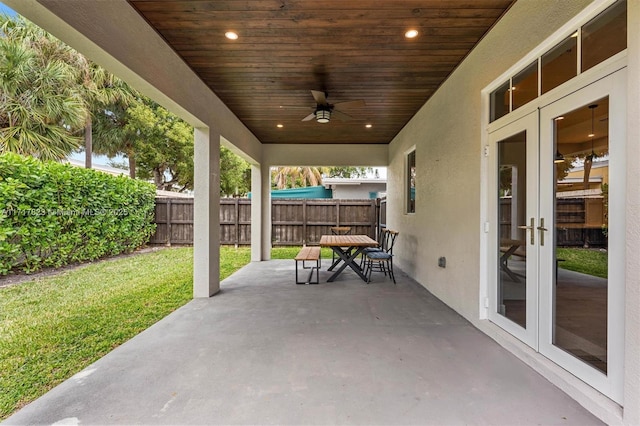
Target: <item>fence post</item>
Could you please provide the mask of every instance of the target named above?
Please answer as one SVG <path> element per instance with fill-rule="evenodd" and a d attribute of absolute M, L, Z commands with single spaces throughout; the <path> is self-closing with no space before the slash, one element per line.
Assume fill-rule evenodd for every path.
<path fill-rule="evenodd" d="M 171 247 L 172 241 L 172 228 L 171 207 L 171 198 L 168 198 L 166 203 L 167 209 L 167 245 Z"/>
<path fill-rule="evenodd" d="M 239 198 L 235 197 L 237 198 L 232 199 L 234 200 L 235 207 L 236 209 L 234 222 L 235 220 L 236 234 L 234 243 L 236 249 L 240 243 L 240 207 Z"/>
<path fill-rule="evenodd" d="M 303 213 L 303 217 L 302 242 L 303 246 L 306 246 L 307 236 L 307 200 L 303 198 L 303 203 L 302 207 Z"/>
<path fill-rule="evenodd" d="M 371 225 L 373 234 L 374 238 L 375 237 L 379 234 L 379 219 L 380 221 L 379 212 L 379 204 L 380 200 L 381 199 L 377 198 L 372 200 L 373 220 Z"/>

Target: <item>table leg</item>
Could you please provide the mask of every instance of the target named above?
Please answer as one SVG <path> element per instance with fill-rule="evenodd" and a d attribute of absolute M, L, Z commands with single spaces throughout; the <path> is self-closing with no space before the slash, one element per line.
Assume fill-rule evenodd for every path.
<path fill-rule="evenodd" d="M 343 263 L 334 273 L 327 281 L 330 282 L 334 281 L 342 272 L 347 267 L 349 267 L 360 276 L 360 278 L 366 281 L 366 277 L 362 270 L 359 266 L 355 261 L 356 257 L 363 251 L 364 247 L 350 247 L 346 250 L 344 250 L 340 247 L 332 247 L 332 249 L 340 258 L 333 264 L 329 270 L 332 270 L 341 260 Z"/>
<path fill-rule="evenodd" d="M 501 265 L 501 269 L 515 282 L 520 282 L 519 278 L 513 271 L 509 269 L 507 262 L 509 258 L 519 247 L 519 245 L 512 245 L 500 258 Z"/>

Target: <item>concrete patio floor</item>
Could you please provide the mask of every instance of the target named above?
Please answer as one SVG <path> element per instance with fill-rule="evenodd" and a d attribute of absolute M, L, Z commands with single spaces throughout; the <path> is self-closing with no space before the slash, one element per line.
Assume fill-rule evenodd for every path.
<path fill-rule="evenodd" d="M 602 423 L 564 393 L 467 322 L 399 270 L 397 286 L 379 274 L 369 286 L 347 271 L 337 281 L 327 284 L 326 260 L 319 285 L 294 285 L 294 261 L 254 262 L 222 282 L 222 291 L 212 298 L 192 301 L 4 421 L 8 424 L 394 424 L 456 425 L 463 424 L 506 425 L 585 425 Z"/>

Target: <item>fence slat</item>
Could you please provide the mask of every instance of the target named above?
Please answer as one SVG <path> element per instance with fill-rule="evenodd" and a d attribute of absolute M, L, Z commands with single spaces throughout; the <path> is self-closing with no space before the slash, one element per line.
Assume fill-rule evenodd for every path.
<path fill-rule="evenodd" d="M 352 233 L 367 234 L 374 239 L 376 234 L 379 202 L 375 200 L 299 199 L 273 199 L 272 204 L 272 245 L 277 246 L 300 245 L 317 245 L 322 234 L 330 234 L 330 228 L 334 226 L 352 226 Z M 183 198 L 156 198 L 155 221 L 157 230 L 148 243 L 165 245 L 182 244 L 189 245 L 193 243 L 193 199 Z M 251 241 L 251 199 L 223 198 L 220 201 L 220 243 L 224 245 L 249 245 Z"/>

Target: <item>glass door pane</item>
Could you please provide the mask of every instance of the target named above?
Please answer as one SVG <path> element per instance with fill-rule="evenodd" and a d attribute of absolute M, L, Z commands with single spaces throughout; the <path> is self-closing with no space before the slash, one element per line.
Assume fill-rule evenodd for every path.
<path fill-rule="evenodd" d="M 491 156 L 489 163 L 492 179 L 490 198 L 489 249 L 488 253 L 490 269 L 490 292 L 488 318 L 493 322 L 528 345 L 537 349 L 538 317 L 537 282 L 538 278 L 538 248 L 531 222 L 537 215 L 539 154 L 538 149 L 538 111 L 529 114 L 491 133 L 489 139 Z"/>
<path fill-rule="evenodd" d="M 555 117 L 554 148 L 556 153 L 554 194 L 555 214 L 555 245 L 553 262 L 555 266 L 555 285 L 553 289 L 553 302 L 552 343 L 575 357 L 606 374 L 607 370 L 608 266 L 608 220 L 609 164 L 609 97 L 604 97 L 565 114 Z"/>
<path fill-rule="evenodd" d="M 527 135 L 526 130 L 497 142 L 498 164 L 498 227 L 498 234 L 499 247 L 497 270 L 498 283 L 497 300 L 498 313 L 526 329 L 526 264 L 527 260 L 526 253 L 525 230 L 522 225 L 527 221 L 527 201 L 526 197 L 527 179 Z"/>

